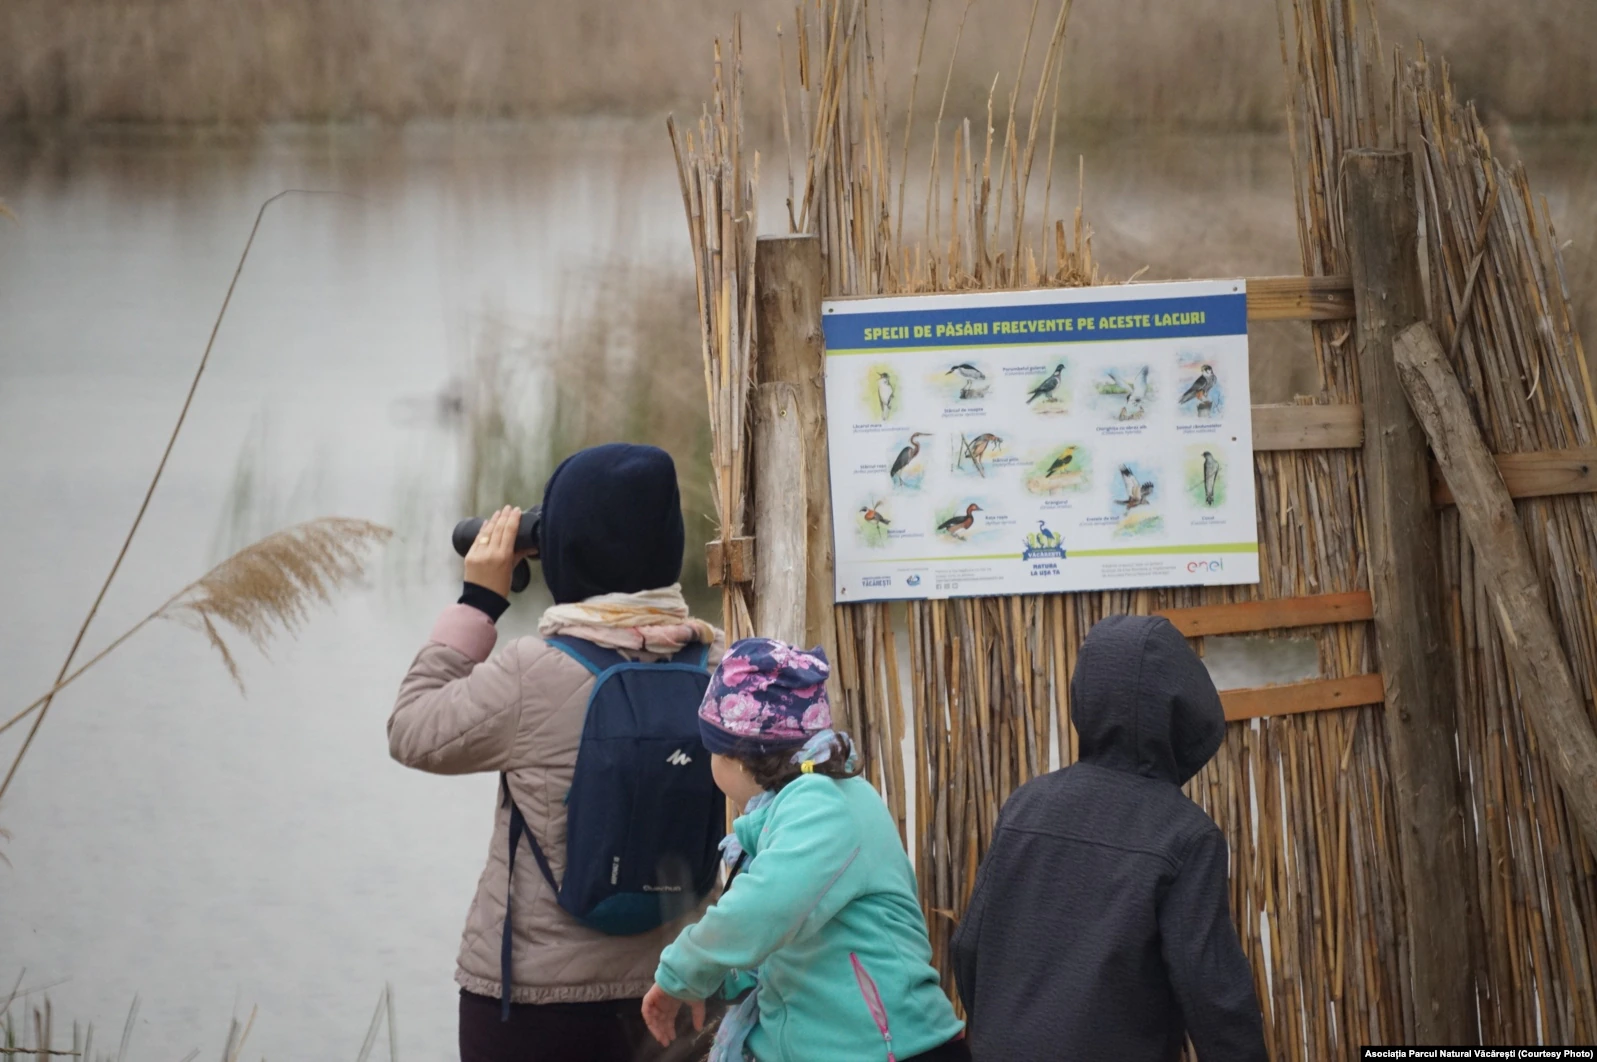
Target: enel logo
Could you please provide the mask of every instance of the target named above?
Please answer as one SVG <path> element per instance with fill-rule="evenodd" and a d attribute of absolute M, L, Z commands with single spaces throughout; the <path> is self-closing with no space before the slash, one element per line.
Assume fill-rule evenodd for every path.
<path fill-rule="evenodd" d="M 1208 561 L 1192 561 L 1185 567 L 1189 573 L 1210 573 L 1223 571 L 1223 560 L 1216 559 Z"/>

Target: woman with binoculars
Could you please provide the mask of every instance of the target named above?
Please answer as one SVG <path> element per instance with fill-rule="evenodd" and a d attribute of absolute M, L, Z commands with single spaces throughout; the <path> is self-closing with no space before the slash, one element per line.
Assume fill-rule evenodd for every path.
<path fill-rule="evenodd" d="M 639 1011 L 664 947 L 702 914 L 715 887 L 725 808 L 698 735 L 697 710 L 721 650 L 721 632 L 690 614 L 679 589 L 685 533 L 675 468 L 669 455 L 655 447 L 612 444 L 581 451 L 560 464 L 546 486 L 541 511 L 500 510 L 478 527 L 465 552 L 465 584 L 458 602 L 446 608 L 405 676 L 388 726 L 391 755 L 406 766 L 441 774 L 498 771 L 501 783 L 487 863 L 468 917 L 457 962 L 462 1062 L 656 1062 L 691 1057 L 697 1046 L 690 1035 L 663 1049 L 647 1031 Z M 536 557 L 554 604 L 541 616 L 537 635 L 515 639 L 490 658 L 520 563 Z"/>

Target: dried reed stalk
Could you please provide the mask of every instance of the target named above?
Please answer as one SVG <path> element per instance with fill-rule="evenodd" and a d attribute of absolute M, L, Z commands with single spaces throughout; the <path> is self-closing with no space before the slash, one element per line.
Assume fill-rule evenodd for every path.
<path fill-rule="evenodd" d="M 693 254 L 705 384 L 711 424 L 713 498 L 724 552 L 729 556 L 731 539 L 747 535 L 749 486 L 747 406 L 753 379 L 754 294 L 753 271 L 757 232 L 756 193 L 760 157 L 754 152 L 751 166 L 745 169 L 742 100 L 741 22 L 733 29 L 729 69 L 719 39 L 715 43 L 714 104 L 699 120 L 697 137 L 690 131 L 680 133 L 673 119 L 666 120 L 675 155 Z M 747 587 L 723 578 L 723 618 L 730 639 L 753 634 Z"/>
<path fill-rule="evenodd" d="M 1523 166 L 1507 167 L 1495 157 L 1476 110 L 1456 99 L 1445 65 L 1433 64 L 1422 51 L 1401 69 L 1402 132 L 1416 153 L 1430 317 L 1470 395 L 1477 423 L 1494 453 L 1593 446 L 1597 413 L 1587 363 L 1575 326 L 1559 246 L 1545 201 L 1535 199 Z M 1589 1043 L 1597 1038 L 1597 873 L 1592 854 L 1573 825 L 1521 710 L 1477 558 L 1453 511 L 1442 518 L 1442 565 L 1452 608 L 1460 748 L 1466 794 L 1473 806 L 1476 885 L 1481 905 L 1479 1004 L 1484 1041 L 1490 1043 Z M 1570 495 L 1519 501 L 1517 509 L 1560 631 L 1562 645 L 1592 714 L 1597 665 L 1597 497 Z"/>
<path fill-rule="evenodd" d="M 261 204 L 240 256 L 179 413 L 140 505 L 110 569 L 74 638 L 56 680 L 56 690 L 62 686 L 86 634 L 118 573 L 145 515 L 178 439 L 209 361 L 219 331 L 267 209 L 279 200 L 290 195 L 342 194 L 292 189 L 288 189 L 271 196 Z M 54 689 L 27 711 L 37 708 L 38 713 L 0 787 L 0 799 L 4 796 L 49 712 Z M 17 720 L 13 719 L 0 729 L 0 733 Z"/>

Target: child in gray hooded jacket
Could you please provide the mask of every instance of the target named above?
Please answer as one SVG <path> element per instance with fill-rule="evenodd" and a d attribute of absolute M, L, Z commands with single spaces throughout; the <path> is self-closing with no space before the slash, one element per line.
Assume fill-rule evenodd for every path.
<path fill-rule="evenodd" d="M 1071 716 L 1079 737 L 1080 762 L 1022 785 L 1002 809 L 994 842 L 981 864 L 968 911 L 953 940 L 957 986 L 969 1016 L 972 1053 L 976 1061 L 1174 1062 L 1189 1035 L 1202 1062 L 1263 1062 L 1267 1058 L 1254 980 L 1228 909 L 1226 840 L 1214 822 L 1178 788 L 1210 761 L 1224 739 L 1225 721 L 1218 694 L 1204 666 L 1175 628 L 1162 618 L 1114 616 L 1094 627 L 1084 642 L 1071 685 Z"/>

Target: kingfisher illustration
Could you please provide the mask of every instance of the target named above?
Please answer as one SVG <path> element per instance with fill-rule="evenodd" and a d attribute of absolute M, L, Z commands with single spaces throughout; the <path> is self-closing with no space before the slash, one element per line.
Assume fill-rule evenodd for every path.
<path fill-rule="evenodd" d="M 1051 463 L 1045 474 L 1045 478 L 1052 477 L 1058 473 L 1067 470 L 1073 461 L 1077 446 L 1070 446 Z"/>
<path fill-rule="evenodd" d="M 1046 401 L 1052 400 L 1059 385 L 1064 367 L 1063 363 L 1058 363 L 1049 377 L 1037 385 L 1029 394 L 1027 404 L 1040 397 Z"/>
<path fill-rule="evenodd" d="M 1152 481 L 1139 483 L 1129 466 L 1121 464 L 1119 471 L 1122 476 L 1127 496 L 1125 499 L 1116 499 L 1115 504 L 1124 506 L 1128 512 L 1133 509 L 1150 503 L 1150 497 L 1155 485 Z"/>
<path fill-rule="evenodd" d="M 866 521 L 879 524 L 886 527 L 891 525 L 891 521 L 885 518 L 879 511 L 879 507 L 882 503 L 878 501 L 869 506 L 862 507 L 860 511 L 863 515 Z"/>
<path fill-rule="evenodd" d="M 1206 505 L 1214 506 L 1214 497 L 1215 487 L 1220 469 L 1220 462 L 1208 451 L 1204 451 L 1202 455 L 1203 461 L 1203 480 Z"/>
<path fill-rule="evenodd" d="M 967 443 L 964 451 L 971 459 L 979 474 L 984 478 L 985 474 L 983 463 L 984 456 L 990 449 L 995 451 L 1002 446 L 1002 439 L 991 433 L 983 433 Z"/>
<path fill-rule="evenodd" d="M 895 394 L 891 379 L 887 372 L 878 372 L 877 392 L 882 419 L 886 420 L 890 415 Z"/>
<path fill-rule="evenodd" d="M 1218 380 L 1211 365 L 1203 364 L 1201 368 L 1199 375 L 1185 391 L 1180 398 L 1178 404 L 1183 404 L 1195 400 L 1206 403 L 1209 399 L 1209 393 Z"/>
<path fill-rule="evenodd" d="M 937 530 L 948 534 L 954 537 L 958 537 L 972 528 L 975 522 L 974 513 L 982 511 L 980 506 L 971 502 L 963 515 L 957 515 L 946 520 L 938 526 Z"/>
<path fill-rule="evenodd" d="M 901 482 L 900 475 L 916 458 L 920 452 L 919 438 L 924 437 L 930 437 L 930 433 L 915 432 L 910 435 L 910 444 L 902 449 L 890 468 L 890 479 L 896 482 Z"/>

